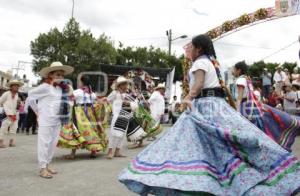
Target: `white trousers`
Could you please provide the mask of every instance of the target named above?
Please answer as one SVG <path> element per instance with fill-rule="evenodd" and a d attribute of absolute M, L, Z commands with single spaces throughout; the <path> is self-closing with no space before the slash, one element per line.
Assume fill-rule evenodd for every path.
<path fill-rule="evenodd" d="M 120 148 L 118 149 L 122 148 L 124 142 L 126 137 L 126 136 L 124 133 L 125 137 L 122 137 L 122 138 L 114 136 L 110 133 L 109 136 L 110 134 L 109 139 L 109 148 L 114 148 L 112 149 L 116 148 Z"/>
<path fill-rule="evenodd" d="M 60 130 L 61 125 L 56 125 L 58 126 L 40 126 L 38 132 L 38 159 L 39 167 L 42 168 L 46 168 L 49 163 L 51 163 L 55 150 L 58 141 Z"/>
<path fill-rule="evenodd" d="M 3 139 L 4 135 L 10 135 L 8 136 L 12 139 L 14 139 L 16 132 L 16 131 L 18 127 L 18 120 L 14 121 L 11 121 L 8 117 L 2 121 L 2 124 L 0 130 L 0 139 Z"/>
<path fill-rule="evenodd" d="M 111 126 L 109 134 L 109 146 L 107 147 L 112 148 L 117 148 L 121 149 L 123 145 L 125 141 L 126 143 L 126 133 L 123 134 L 123 137 L 118 137 L 114 136 L 113 132 L 114 134 L 113 125 L 114 125 L 116 120 L 117 120 L 117 116 L 113 116 L 111 124 Z"/>

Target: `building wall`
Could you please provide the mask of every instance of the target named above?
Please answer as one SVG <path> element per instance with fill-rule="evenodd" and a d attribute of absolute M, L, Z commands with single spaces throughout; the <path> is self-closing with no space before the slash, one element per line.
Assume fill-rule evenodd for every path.
<path fill-rule="evenodd" d="M 0 87 L 1 89 L 6 88 L 6 84 L 12 79 L 12 75 L 11 72 L 6 72 L 0 71 Z"/>

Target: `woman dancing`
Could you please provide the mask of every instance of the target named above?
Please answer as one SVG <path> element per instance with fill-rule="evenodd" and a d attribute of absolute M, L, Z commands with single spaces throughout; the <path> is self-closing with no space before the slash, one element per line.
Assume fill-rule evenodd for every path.
<path fill-rule="evenodd" d="M 102 125 L 103 121 L 99 117 L 105 115 L 105 111 L 101 111 L 105 106 L 96 102 L 100 101 L 96 95 L 91 88 L 91 84 L 90 80 L 88 76 L 83 75 L 80 79 L 80 88 L 73 92 L 75 103 L 73 113 L 73 122 L 70 123 L 64 126 L 63 127 L 60 133 L 60 138 L 58 143 L 58 147 L 64 148 L 68 148 L 72 149 L 71 154 L 64 157 L 67 159 L 75 159 L 76 149 L 86 149 L 91 152 L 91 158 L 95 158 L 97 153 L 106 151 L 108 144 L 108 140 L 103 126 Z"/>
<path fill-rule="evenodd" d="M 235 64 L 233 71 L 233 75 L 237 78 L 236 83 L 234 89 L 235 99 L 236 97 L 237 110 L 244 116 L 254 124 L 272 139 L 284 148 L 289 151 L 291 151 L 291 147 L 295 140 L 295 138 L 300 130 L 300 119 L 287 113 L 274 108 L 260 102 L 254 94 L 253 89 L 252 83 L 249 76 L 247 75 L 248 67 L 246 63 L 243 61 Z M 286 96 L 285 99 L 289 99 Z"/>
<path fill-rule="evenodd" d="M 296 193 L 300 185 L 300 165 L 296 157 L 284 149 L 232 108 L 225 100 L 224 87 L 221 78 L 212 41 L 205 35 L 199 35 L 192 39 L 191 57 L 193 64 L 189 72 L 190 90 L 184 101 L 188 108 L 180 117 L 173 127 L 160 138 L 155 141 L 134 158 L 119 176 L 119 180 L 123 183 L 132 191 L 141 195 L 189 195 L 193 194 L 234 195 L 290 195 Z"/>

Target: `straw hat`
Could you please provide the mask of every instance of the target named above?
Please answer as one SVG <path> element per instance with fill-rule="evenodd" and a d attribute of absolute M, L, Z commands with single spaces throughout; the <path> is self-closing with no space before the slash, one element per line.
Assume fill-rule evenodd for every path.
<path fill-rule="evenodd" d="M 276 70 L 281 69 L 283 68 L 279 65 L 279 66 L 276 67 Z"/>
<path fill-rule="evenodd" d="M 155 90 L 160 89 L 165 89 L 165 85 L 161 83 L 156 86 L 158 87 L 155 87 Z"/>
<path fill-rule="evenodd" d="M 286 87 L 292 87 L 292 84 L 290 82 L 286 82 L 283 86 Z"/>
<path fill-rule="evenodd" d="M 52 62 L 50 66 L 48 67 L 43 68 L 39 73 L 41 77 L 47 78 L 49 73 L 55 71 L 64 71 L 64 75 L 66 75 L 71 74 L 74 70 L 74 68 L 68 65 L 64 65 L 60 62 Z"/>
<path fill-rule="evenodd" d="M 116 89 L 117 88 L 118 88 L 119 85 L 125 83 L 129 83 L 130 81 L 131 80 L 124 78 L 126 77 L 120 76 L 119 76 L 116 81 L 114 85 Z"/>
<path fill-rule="evenodd" d="M 18 80 L 15 79 L 11 80 L 11 81 L 7 83 L 7 87 L 11 87 L 13 85 L 18 85 L 19 87 L 23 86 L 23 82 L 22 82 Z"/>
<path fill-rule="evenodd" d="M 292 84 L 293 86 L 297 86 L 300 87 L 300 83 L 296 81 L 293 81 Z"/>

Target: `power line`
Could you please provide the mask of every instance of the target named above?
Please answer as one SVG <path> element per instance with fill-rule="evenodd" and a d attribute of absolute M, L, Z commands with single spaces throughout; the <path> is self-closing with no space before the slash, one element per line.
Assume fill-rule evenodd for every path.
<path fill-rule="evenodd" d="M 161 39 L 165 39 L 165 36 L 159 36 L 155 37 L 132 37 L 121 39 L 124 40 L 150 40 L 157 39 L 155 40 Z"/>
<path fill-rule="evenodd" d="M 260 49 L 271 50 L 275 48 L 264 47 L 258 46 L 253 46 L 238 44 L 233 43 L 219 42 L 215 42 L 215 44 L 218 44 L 232 46 L 240 47 L 251 48 L 256 48 Z"/>
<path fill-rule="evenodd" d="M 295 41 L 294 41 L 286 46 L 282 48 L 281 48 L 278 50 L 263 58 L 260 60 L 262 61 L 280 52 L 284 50 L 285 50 L 293 45 L 299 41 L 297 40 Z"/>

